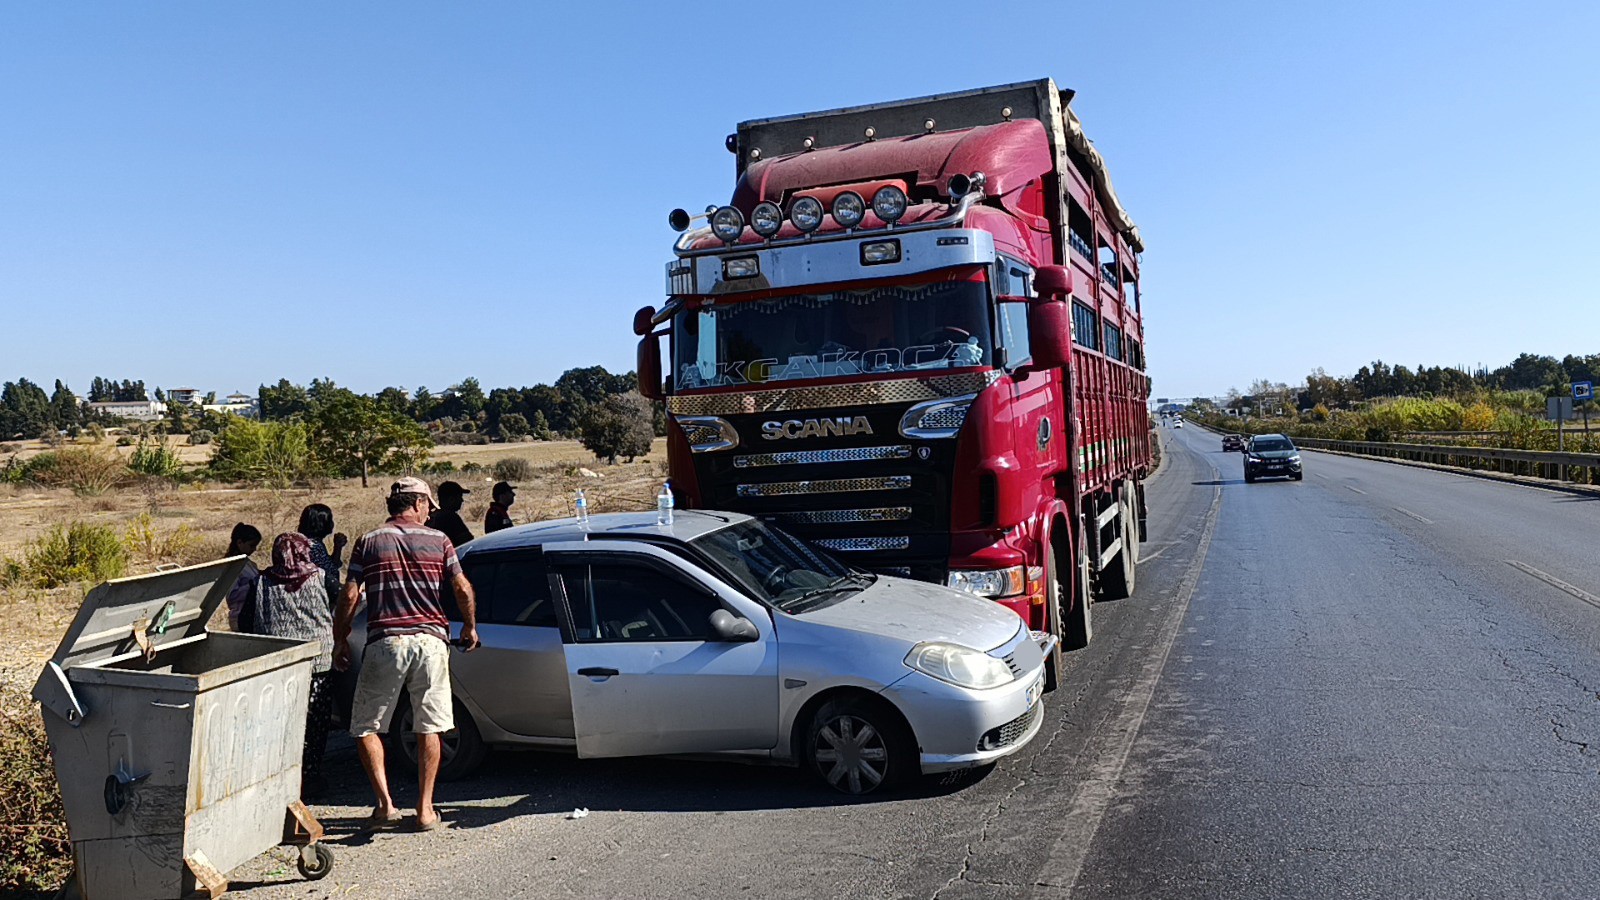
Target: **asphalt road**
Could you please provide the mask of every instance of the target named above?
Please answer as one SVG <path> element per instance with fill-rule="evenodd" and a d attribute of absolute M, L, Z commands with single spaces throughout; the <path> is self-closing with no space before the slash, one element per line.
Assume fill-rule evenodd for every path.
<path fill-rule="evenodd" d="M 427 834 L 353 834 L 367 797 L 349 747 L 336 752 L 334 804 L 316 808 L 330 829 L 337 867 L 323 882 L 301 882 L 281 849 L 233 874 L 246 897 L 717 897 L 1594 897 L 1600 894 L 1600 604 L 1600 564 L 1594 553 L 1600 501 L 1395 465 L 1306 452 L 1306 480 L 1243 485 L 1241 460 L 1206 431 L 1165 432 L 1167 461 L 1148 486 L 1152 519 L 1135 597 L 1094 607 L 1094 644 L 1068 657 L 1065 688 L 1047 697 L 1047 726 L 1026 750 L 990 771 L 880 801 L 852 802 L 821 791 L 790 769 L 663 760 L 581 761 L 538 753 L 495 753 L 481 776 L 439 790 L 449 829 Z"/>

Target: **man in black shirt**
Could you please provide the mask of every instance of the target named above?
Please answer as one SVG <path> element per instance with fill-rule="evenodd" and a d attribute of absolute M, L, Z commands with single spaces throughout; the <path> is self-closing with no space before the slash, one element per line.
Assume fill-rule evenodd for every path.
<path fill-rule="evenodd" d="M 508 509 L 515 502 L 515 490 L 507 481 L 496 482 L 492 489 L 493 500 L 487 512 L 485 519 L 485 534 L 512 527 L 514 523 L 509 515 Z"/>
<path fill-rule="evenodd" d="M 455 547 L 460 547 L 473 539 L 473 535 L 465 524 L 459 513 L 464 501 L 464 495 L 471 492 L 454 481 L 447 481 L 440 484 L 437 491 L 440 506 L 435 508 L 426 521 L 426 526 L 443 532 Z"/>

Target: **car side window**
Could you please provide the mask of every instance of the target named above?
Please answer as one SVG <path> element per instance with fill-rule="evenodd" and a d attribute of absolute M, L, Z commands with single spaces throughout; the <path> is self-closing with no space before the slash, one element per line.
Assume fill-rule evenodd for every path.
<path fill-rule="evenodd" d="M 656 566 L 630 561 L 609 561 L 556 567 L 572 615 L 573 637 L 577 642 L 702 641 L 716 638 L 709 624 L 710 615 L 722 606 L 718 600 L 704 589 Z"/>
<path fill-rule="evenodd" d="M 547 571 L 542 558 L 538 555 L 520 556 L 469 562 L 463 567 L 477 595 L 478 621 L 484 624 L 517 625 L 532 627 L 557 627 L 558 623 L 551 597 Z"/>

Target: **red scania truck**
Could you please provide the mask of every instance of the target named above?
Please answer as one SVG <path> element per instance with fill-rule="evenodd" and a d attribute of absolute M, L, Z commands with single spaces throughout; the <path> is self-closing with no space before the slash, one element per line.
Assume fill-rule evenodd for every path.
<path fill-rule="evenodd" d="M 725 143 L 738 159 L 732 201 L 695 217 L 674 210 L 670 223 L 680 232 L 667 273 L 668 301 L 637 313 L 640 389 L 668 404 L 670 478 L 682 506 L 737 510 L 765 518 L 870 570 L 939 582 L 1003 603 L 1071 650 L 1091 639 L 1091 601 L 1126 597 L 1134 588 L 1151 456 L 1139 276 L 1140 236 L 1113 190 L 1104 163 L 1070 108 L 1071 95 L 1048 79 L 887 103 L 744 122 Z M 668 364 L 663 372 L 660 337 L 669 337 Z"/>

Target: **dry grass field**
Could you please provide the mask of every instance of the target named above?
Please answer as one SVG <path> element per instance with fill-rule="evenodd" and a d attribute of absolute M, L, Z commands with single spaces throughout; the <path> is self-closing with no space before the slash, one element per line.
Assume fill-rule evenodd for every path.
<path fill-rule="evenodd" d="M 334 480 L 312 488 L 277 490 L 204 483 L 175 487 L 167 482 L 148 482 L 142 487 L 114 488 L 96 496 L 79 496 L 66 489 L 0 486 L 0 561 L 22 558 L 30 544 L 55 527 L 77 522 L 108 526 L 127 537 L 130 575 L 148 572 L 165 563 L 191 564 L 215 558 L 225 551 L 230 530 L 237 521 L 254 525 L 267 537 L 257 555 L 258 565 L 268 565 L 272 535 L 293 528 L 304 505 L 322 501 L 334 509 L 337 529 L 354 537 L 383 521 L 387 479 L 378 475 L 363 489 L 358 479 Z M 658 440 L 650 455 L 631 464 L 604 465 L 574 441 L 436 447 L 430 458 L 460 467 L 475 462 L 486 471 L 433 478 L 434 483 L 451 477 L 472 491 L 462 512 L 477 533 L 490 500 L 493 463 L 508 457 L 526 458 L 533 467 L 534 477 L 521 483 L 512 515 L 518 523 L 568 515 L 574 490 L 584 487 L 593 510 L 600 512 L 651 508 L 665 469 L 665 441 Z M 8 624 L 8 640 L 0 643 L 0 680 L 30 684 L 73 615 L 88 584 L 46 590 L 21 586 L 0 587 L 0 614 Z M 186 462 L 197 464 L 207 458 L 209 447 L 182 448 Z M 36 453 L 42 448 L 27 446 L 22 453 Z"/>

